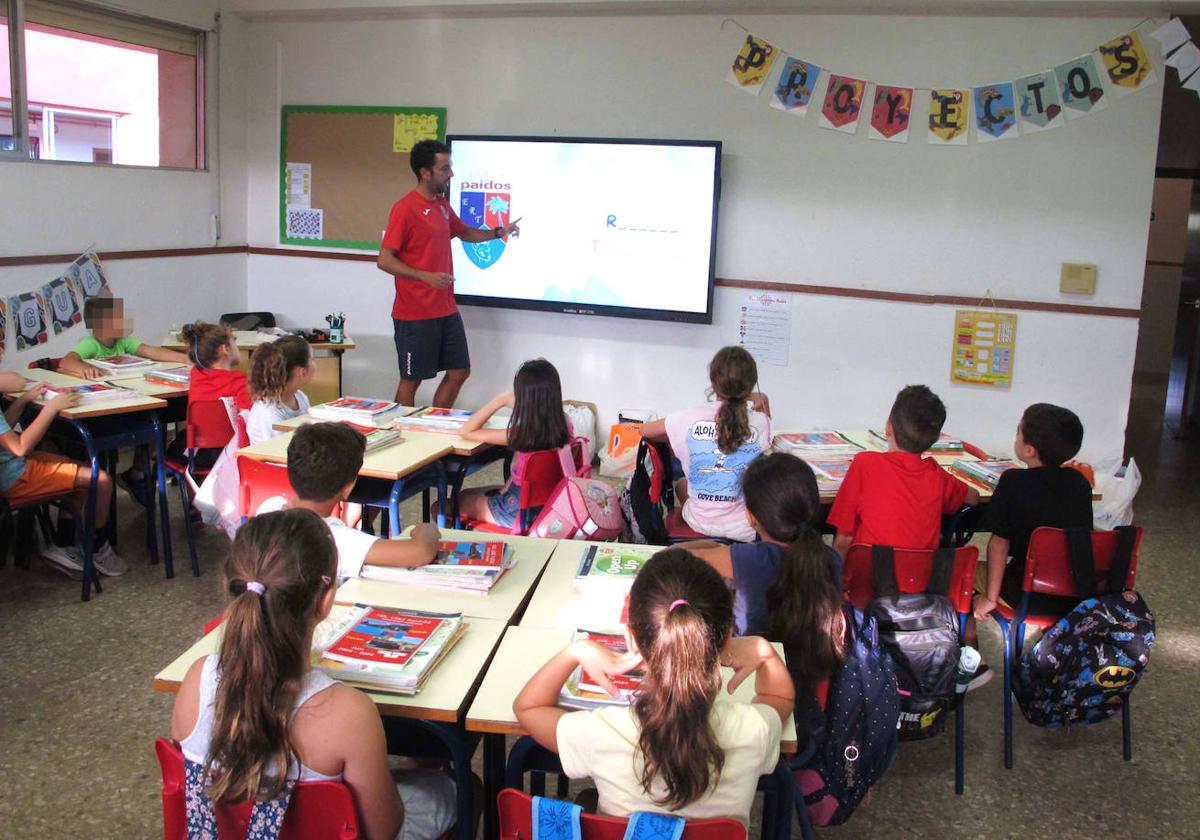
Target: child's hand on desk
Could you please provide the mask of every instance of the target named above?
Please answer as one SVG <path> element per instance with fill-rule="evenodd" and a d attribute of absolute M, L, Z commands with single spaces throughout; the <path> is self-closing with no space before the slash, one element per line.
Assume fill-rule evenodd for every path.
<path fill-rule="evenodd" d="M 94 380 L 102 378 L 105 372 L 95 366 L 83 363 L 81 370 L 75 374 L 78 378 L 89 380 Z"/>
<path fill-rule="evenodd" d="M 439 529 L 431 523 L 422 523 L 415 526 L 411 533 L 411 539 L 428 543 L 435 546 L 440 539 L 441 535 Z"/>
<path fill-rule="evenodd" d="M 52 399 L 46 403 L 46 408 L 57 413 L 76 406 L 81 402 L 81 396 L 77 393 L 62 393 Z"/>
<path fill-rule="evenodd" d="M 590 640 L 582 640 L 572 643 L 568 650 L 590 676 L 614 698 L 619 697 L 619 692 L 610 680 L 612 676 L 628 673 L 642 664 L 642 656 L 636 652 L 628 652 L 621 654 Z"/>
<path fill-rule="evenodd" d="M 16 399 L 16 402 L 24 404 L 35 400 L 43 394 L 47 387 L 45 383 L 30 383 L 30 387 Z"/>

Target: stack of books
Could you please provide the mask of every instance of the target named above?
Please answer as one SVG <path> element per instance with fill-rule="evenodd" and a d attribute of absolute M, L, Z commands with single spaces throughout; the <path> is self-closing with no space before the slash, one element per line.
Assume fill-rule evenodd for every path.
<path fill-rule="evenodd" d="M 403 435 L 400 430 L 383 428 L 374 428 L 343 420 L 339 421 L 354 428 L 362 434 L 366 441 L 365 453 L 367 454 L 386 447 L 403 442 Z"/>
<path fill-rule="evenodd" d="M 635 577 L 645 563 L 660 548 L 653 546 L 592 545 L 584 551 L 574 582 L 575 589 L 586 592 L 609 590 L 628 591 Z"/>
<path fill-rule="evenodd" d="M 927 451 L 933 454 L 946 454 L 961 453 L 965 451 L 962 439 L 954 437 L 943 432 L 939 434 L 939 438 Z M 873 440 L 885 448 L 889 445 L 886 435 L 876 430 L 870 430 L 869 434 Z"/>
<path fill-rule="evenodd" d="M 145 372 L 142 377 L 147 381 L 162 384 L 181 386 L 188 386 L 190 382 L 191 367 L 178 367 L 166 369 L 159 369 Z"/>
<path fill-rule="evenodd" d="M 1011 460 L 979 460 L 975 461 L 957 460 L 952 465 L 953 471 L 974 481 L 990 489 L 994 489 L 1002 473 L 1010 469 L 1021 468 L 1021 464 Z"/>
<path fill-rule="evenodd" d="M 394 416 L 390 413 L 398 406 L 394 402 L 353 397 L 342 397 L 334 401 L 310 407 L 309 413 L 313 418 L 325 421 L 346 422 L 374 429 L 391 427 Z"/>
<path fill-rule="evenodd" d="M 580 665 L 571 675 L 561 690 L 559 699 L 560 705 L 577 709 L 593 709 L 605 706 L 628 706 L 639 689 L 645 674 L 640 669 L 625 674 L 612 676 L 610 680 L 618 691 L 618 696 L 614 698 Z M 578 629 L 573 635 L 573 641 L 590 639 L 620 654 L 627 653 L 626 636 Z"/>
<path fill-rule="evenodd" d="M 100 382 L 90 382 L 76 385 L 64 385 L 56 384 L 47 386 L 42 395 L 41 400 L 46 402 L 62 394 L 72 393 L 80 395 L 81 403 L 89 403 L 111 399 L 118 399 L 133 396 L 130 391 Z"/>
<path fill-rule="evenodd" d="M 360 575 L 364 579 L 388 581 L 461 591 L 488 593 L 507 570 L 516 565 L 512 545 L 500 541 L 480 542 L 443 541 L 439 545 L 438 557 L 431 563 L 420 567 L 392 567 L 364 565 Z"/>
<path fill-rule="evenodd" d="M 106 371 L 118 372 L 148 366 L 156 363 L 152 360 L 137 355 L 116 355 L 104 358 L 97 358 L 85 360 L 89 364 Z"/>
<path fill-rule="evenodd" d="M 836 489 L 840 487 L 850 467 L 851 458 L 838 458 L 802 456 L 812 469 L 817 480 L 819 489 L 823 491 Z"/>
<path fill-rule="evenodd" d="M 394 423 L 397 427 L 429 432 L 458 433 L 467 420 L 474 413 L 468 410 L 436 407 L 420 407 L 413 409 L 409 412 L 395 418 Z"/>
<path fill-rule="evenodd" d="M 332 677 L 353 686 L 373 691 L 410 695 L 418 693 L 430 674 L 465 631 L 461 613 L 445 614 L 380 609 L 357 604 L 314 641 L 314 657 L 317 667 Z"/>
<path fill-rule="evenodd" d="M 777 448 L 783 451 L 788 451 L 803 457 L 810 455 L 827 457 L 831 456 L 852 457 L 863 448 L 833 430 L 782 434 L 776 437 Z"/>

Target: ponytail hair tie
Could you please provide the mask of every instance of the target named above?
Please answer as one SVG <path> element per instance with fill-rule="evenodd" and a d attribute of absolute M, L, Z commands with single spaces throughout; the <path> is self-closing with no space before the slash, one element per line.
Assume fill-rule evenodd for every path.
<path fill-rule="evenodd" d="M 253 592 L 261 597 L 266 593 L 266 586 L 260 582 L 254 581 L 248 581 L 245 585 L 245 591 Z"/>
<path fill-rule="evenodd" d="M 690 606 L 689 600 L 681 599 L 677 599 L 671 603 L 668 609 L 668 613 L 673 612 L 677 607 L 684 606 Z"/>

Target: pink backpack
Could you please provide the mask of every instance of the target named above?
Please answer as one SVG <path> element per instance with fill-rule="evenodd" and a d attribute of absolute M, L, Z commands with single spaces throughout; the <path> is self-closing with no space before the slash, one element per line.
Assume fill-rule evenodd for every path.
<path fill-rule="evenodd" d="M 564 475 L 528 532 L 530 536 L 558 539 L 581 539 L 603 541 L 612 539 L 619 535 L 624 524 L 618 496 L 614 489 L 603 481 L 577 475 L 570 443 L 559 450 Z M 590 468 L 584 470 L 590 475 Z"/>

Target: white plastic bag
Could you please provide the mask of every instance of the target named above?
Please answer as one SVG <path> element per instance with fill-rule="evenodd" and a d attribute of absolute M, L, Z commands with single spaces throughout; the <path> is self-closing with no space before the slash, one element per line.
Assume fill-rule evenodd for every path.
<path fill-rule="evenodd" d="M 1131 458 L 1123 470 L 1118 462 L 1116 469 L 1096 470 L 1095 490 L 1102 497 L 1093 503 L 1093 527 L 1098 530 L 1110 530 L 1119 526 L 1133 524 L 1133 501 L 1141 483 L 1141 474 L 1135 460 Z"/>
<path fill-rule="evenodd" d="M 213 467 L 198 489 L 193 486 L 193 505 L 199 510 L 204 523 L 211 525 L 220 525 L 232 540 L 241 524 L 241 518 L 239 510 L 240 478 L 237 466 L 236 453 L 243 446 L 236 432 L 217 459 Z M 232 398 L 224 397 L 223 401 L 230 412 L 231 425 L 237 429 L 237 413 Z"/>
<path fill-rule="evenodd" d="M 597 425 L 596 416 L 591 406 L 584 403 L 574 402 L 564 402 L 564 412 L 570 419 L 575 437 L 587 438 L 586 453 L 587 464 L 591 464 L 595 457 L 597 449 L 596 430 Z"/>

